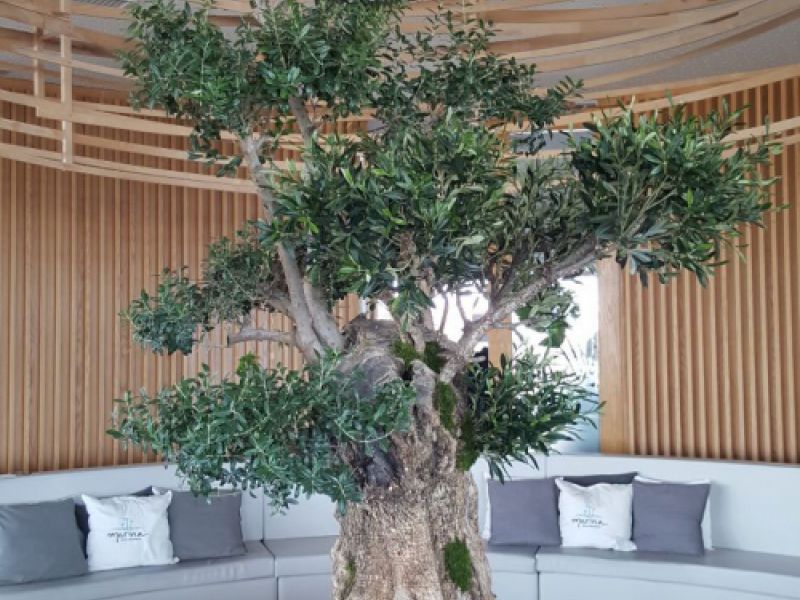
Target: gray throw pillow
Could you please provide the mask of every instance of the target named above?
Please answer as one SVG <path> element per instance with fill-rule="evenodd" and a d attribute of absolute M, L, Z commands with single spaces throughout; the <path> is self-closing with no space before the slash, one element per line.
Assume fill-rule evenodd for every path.
<path fill-rule="evenodd" d="M 0 505 L 0 585 L 16 584 L 83 575 L 89 570 L 80 543 L 81 536 L 75 520 L 73 500 L 66 499 L 59 501 L 30 504 Z"/>
<path fill-rule="evenodd" d="M 508 481 L 503 484 L 494 480 L 488 480 L 491 515 L 491 536 L 489 544 L 497 545 L 557 546 L 561 544 L 558 516 L 558 492 L 553 478 Z"/>
<path fill-rule="evenodd" d="M 587 487 L 601 483 L 614 484 L 631 484 L 636 476 L 638 472 L 629 472 L 627 473 L 605 474 L 573 476 L 564 476 L 563 479 L 568 482 L 585 487 Z"/>
<path fill-rule="evenodd" d="M 205 497 L 195 495 L 189 491 L 173 491 L 173 496 L 168 512 L 171 539 L 175 556 L 182 561 L 187 560 L 236 556 L 246 554 L 241 525 L 241 507 L 242 497 L 240 492 L 222 492 Z M 156 494 L 167 490 L 156 489 Z"/>
<path fill-rule="evenodd" d="M 78 527 L 81 533 L 81 546 L 85 556 L 86 550 L 87 539 L 89 532 L 89 519 L 88 510 L 79 495 L 74 500 L 74 512 Z M 143 497 L 152 495 L 152 488 L 148 487 L 139 491 L 127 494 L 118 494 L 114 496 L 126 496 Z M 104 499 L 111 496 L 100 497 Z"/>
<path fill-rule="evenodd" d="M 701 555 L 705 552 L 701 525 L 710 488 L 709 484 L 650 483 L 633 481 L 633 541 L 639 550 L 691 555 Z"/>

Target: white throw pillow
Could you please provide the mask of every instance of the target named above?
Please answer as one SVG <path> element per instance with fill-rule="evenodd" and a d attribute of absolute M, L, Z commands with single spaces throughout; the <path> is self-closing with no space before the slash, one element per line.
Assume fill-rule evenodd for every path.
<path fill-rule="evenodd" d="M 89 571 L 95 571 L 138 566 L 172 564 L 176 562 L 171 541 L 167 511 L 172 499 L 171 491 L 163 495 L 142 497 L 122 496 L 101 499 L 86 495 L 82 495 L 89 517 L 89 534 L 87 540 L 87 552 Z"/>
<path fill-rule="evenodd" d="M 585 487 L 565 481 L 561 478 L 557 478 L 556 483 L 560 490 L 559 501 L 559 522 L 563 547 L 585 547 L 629 551 L 636 550 L 635 544 L 631 541 L 632 533 L 632 503 L 633 493 L 631 484 L 609 484 L 603 483 Z"/>
<path fill-rule="evenodd" d="M 711 511 L 711 503 L 709 494 L 709 498 L 706 504 L 701 525 L 704 545 L 706 550 L 713 549 Z M 699 485 L 712 484 L 712 481 L 708 479 L 687 481 L 667 480 L 661 480 L 637 475 L 634 480 L 646 483 L 674 483 L 686 485 Z"/>

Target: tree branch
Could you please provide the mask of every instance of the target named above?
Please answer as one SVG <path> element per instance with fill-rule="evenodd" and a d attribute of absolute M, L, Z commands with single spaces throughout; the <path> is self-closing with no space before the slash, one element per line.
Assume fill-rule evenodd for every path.
<path fill-rule="evenodd" d="M 291 304 L 288 296 L 284 293 L 276 291 L 270 291 L 263 301 L 274 311 L 287 316 L 292 317 Z"/>
<path fill-rule="evenodd" d="M 344 346 L 344 339 L 333 317 L 328 309 L 327 304 L 320 289 L 305 280 L 304 285 L 305 300 L 308 306 L 314 329 L 325 344 L 330 348 L 339 349 Z M 312 145 L 316 126 L 309 116 L 304 100 L 293 95 L 288 101 L 290 109 L 297 122 L 306 145 Z"/>
<path fill-rule="evenodd" d="M 463 324 L 464 330 L 473 321 L 467 317 L 466 311 L 463 305 L 461 292 L 458 289 L 455 293 L 455 300 L 457 308 Z"/>
<path fill-rule="evenodd" d="M 232 346 L 236 344 L 253 341 L 269 341 L 293 345 L 297 344 L 294 334 L 289 332 L 281 332 L 252 327 L 248 325 L 241 328 L 238 332 L 227 335 L 227 345 Z"/>
<path fill-rule="evenodd" d="M 465 325 L 464 334 L 457 344 L 455 351 L 441 371 L 440 379 L 445 382 L 450 382 L 470 360 L 476 346 L 490 329 L 511 315 L 518 309 L 533 300 L 541 290 L 561 279 L 578 275 L 600 255 L 594 240 L 588 240 L 567 259 L 544 276 L 518 291 L 504 297 L 498 298 L 498 302 L 489 308 L 484 316 Z"/>
<path fill-rule="evenodd" d="M 449 311 L 450 303 L 449 297 L 445 292 L 442 296 L 444 303 L 441 319 L 439 326 L 437 331 L 438 335 L 442 335 L 449 315 Z"/>
<path fill-rule="evenodd" d="M 311 119 L 308 114 L 304 100 L 295 96 L 291 96 L 288 101 L 289 107 L 298 124 L 302 136 L 307 145 L 311 143 L 314 134 L 316 130 L 316 126 Z"/>
<path fill-rule="evenodd" d="M 314 329 L 322 340 L 328 347 L 339 349 L 344 346 L 344 338 L 330 312 L 320 289 L 306 280 L 303 287 Z M 289 107 L 296 121 L 306 145 L 311 145 L 314 140 L 314 132 L 318 129 L 309 116 L 305 101 L 297 96 L 291 96 L 289 100 Z"/>
<path fill-rule="evenodd" d="M 303 280 L 294 251 L 279 241 L 276 246 L 287 287 L 292 319 L 295 323 L 297 344 L 307 360 L 315 361 L 322 352 L 323 344 L 314 330 L 312 317 L 305 296 Z M 258 151 L 259 141 L 253 138 L 244 138 L 239 142 L 251 173 L 251 177 L 258 187 L 259 193 L 268 220 L 274 216 L 275 200 L 270 189 L 265 185 L 266 173 L 261 162 Z"/>
<path fill-rule="evenodd" d="M 304 291 L 311 315 L 314 329 L 328 347 L 335 349 L 341 349 L 344 345 L 344 337 L 341 333 L 337 324 L 333 316 L 327 307 L 327 304 L 319 288 L 306 281 L 304 284 Z"/>

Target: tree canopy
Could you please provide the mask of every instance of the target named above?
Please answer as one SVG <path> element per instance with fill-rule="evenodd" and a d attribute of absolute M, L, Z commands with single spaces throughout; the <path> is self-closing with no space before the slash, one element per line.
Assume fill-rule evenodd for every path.
<path fill-rule="evenodd" d="M 573 140 L 563 156 L 548 159 L 538 155 L 554 122 L 569 110 L 582 85 L 567 78 L 542 92 L 535 87 L 535 66 L 491 52 L 492 24 L 444 7 L 433 11 L 421 31 L 406 33 L 399 20 L 411 3 L 400 0 L 260 0 L 233 32 L 221 29 L 210 15 L 214 3 L 181 7 L 168 0 L 132 5 L 134 50 L 123 57 L 126 73 L 136 80 L 135 105 L 160 108 L 193 124 L 192 154 L 221 164 L 220 176 L 246 171 L 258 186 L 264 214 L 233 239 L 213 243 L 201 279 L 192 282 L 181 269 L 164 274 L 155 292 L 142 292 L 125 313 L 137 340 L 157 352 L 191 352 L 204 333 L 223 324 L 233 328 L 228 341 L 269 340 L 296 345 L 309 364 L 304 377 L 286 372 L 266 374 L 252 358 L 243 361 L 237 379 L 212 384 L 207 373 L 146 398 L 128 397 L 120 406 L 117 434 L 173 457 L 200 490 L 212 479 L 267 488 L 283 504 L 293 490 L 326 493 L 340 502 L 356 498 L 370 480 L 363 465 L 380 459 L 391 467 L 391 435 L 404 431 L 416 392 L 409 368 L 435 344 L 437 386 L 455 386 L 455 396 L 442 422 L 460 442 L 459 466 L 468 468 L 478 455 L 489 456 L 498 470 L 507 458 L 528 458 L 532 450 L 544 451 L 579 419 L 585 394 L 574 379 L 533 355 L 482 372 L 466 369 L 475 347 L 489 329 L 517 316 L 558 335 L 570 307 L 558 283 L 581 273 L 599 258 L 612 257 L 645 280 L 651 273 L 664 283 L 679 270 L 693 271 L 703 284 L 719 264 L 720 246 L 734 242 L 744 224 L 761 224 L 772 181 L 761 174 L 774 147 L 762 142 L 738 147 L 725 141 L 742 113 L 725 110 L 692 117 L 680 106 L 658 114 L 635 114 L 630 108 L 596 117 L 588 137 Z M 398 338 L 413 351 L 404 377 L 361 388 L 342 374 L 364 348 L 337 325 L 331 309 L 348 294 L 388 306 Z M 430 315 L 434 297 L 476 289 L 485 295 L 489 309 L 479 318 L 466 319 L 461 339 L 446 340 Z M 290 332 L 268 331 L 251 325 L 256 309 L 285 314 L 295 324 Z M 287 170 L 276 163 L 280 147 L 298 148 L 302 159 Z M 228 132 L 238 139 L 234 154 L 222 157 L 220 139 Z M 353 117 L 363 118 L 360 132 L 342 133 Z M 513 152 L 523 139 L 525 157 Z"/>

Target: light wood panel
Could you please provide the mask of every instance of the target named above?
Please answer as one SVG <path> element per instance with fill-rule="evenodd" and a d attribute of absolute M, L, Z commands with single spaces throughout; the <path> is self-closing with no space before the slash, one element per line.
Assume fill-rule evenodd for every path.
<path fill-rule="evenodd" d="M 744 238 L 743 261 L 728 250 L 724 256 L 730 263 L 722 267 L 705 290 L 686 274 L 666 286 L 653 281 L 647 288 L 611 263 L 600 267 L 601 324 L 600 339 L 600 393 L 607 406 L 601 422 L 602 449 L 610 452 L 800 463 L 800 275 L 800 153 L 795 143 L 774 159 L 769 172 L 781 178 L 776 188 L 775 203 L 788 205 L 788 209 L 767 215 L 765 228 L 747 228 Z M 693 113 L 704 113 L 719 106 L 724 98 L 733 107 L 751 106 L 744 115 L 744 127 L 758 127 L 766 117 L 787 123 L 785 139 L 796 139 L 800 106 L 800 78 L 795 77 L 689 104 Z"/>
<path fill-rule="evenodd" d="M 106 435 L 113 399 L 127 389 L 145 387 L 151 391 L 196 371 L 204 361 L 216 372 L 230 373 L 243 352 L 257 352 L 267 366 L 282 363 L 294 368 L 301 366 L 298 354 L 278 343 L 247 344 L 231 349 L 223 347 L 223 332 L 216 333 L 191 357 L 157 357 L 136 347 L 117 315 L 142 288 L 152 289 L 160 269 L 187 264 L 190 274 L 197 275 L 209 241 L 234 232 L 260 211 L 256 197 L 250 194 L 202 190 L 81 174 L 4 158 L 0 160 L 0 473 L 27 472 L 136 462 L 153 459 L 133 450 L 123 450 Z M 76 124 L 76 142 L 80 155 L 91 159 L 121 161 L 140 167 L 199 171 L 199 166 L 175 159 L 128 153 L 128 143 L 155 145 L 177 151 L 185 147 L 183 138 Z M 58 152 L 59 139 L 45 139 L 19 129 L 0 132 L 0 143 L 16 144 L 37 150 Z M 35 119 L 33 108 L 0 102 L 0 119 L 22 123 L 56 124 Z M 358 301 L 349 301 L 340 308 L 340 318 L 347 321 L 358 313 Z M 105 147 L 82 147 L 83 135 L 115 141 Z M 113 101 L 94 94 L 76 100 Z"/>

